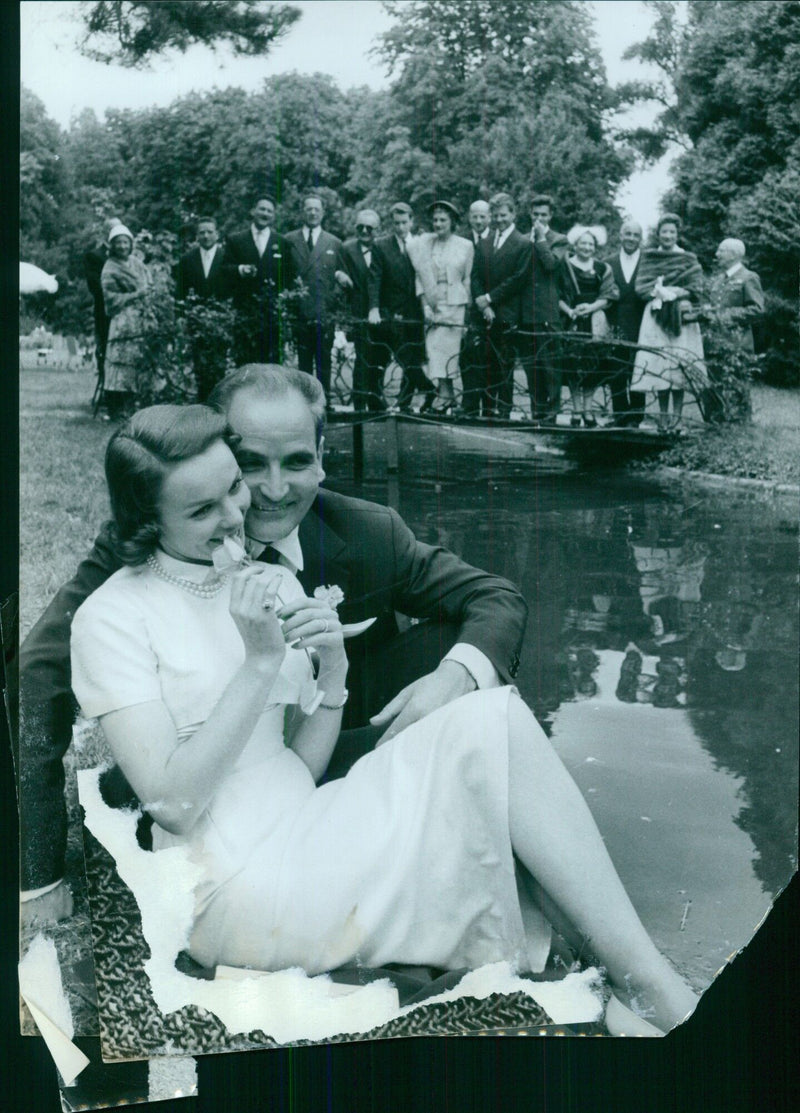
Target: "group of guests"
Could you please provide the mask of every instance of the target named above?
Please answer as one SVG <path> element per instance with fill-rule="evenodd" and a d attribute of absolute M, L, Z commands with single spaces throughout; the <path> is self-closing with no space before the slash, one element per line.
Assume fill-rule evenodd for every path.
<path fill-rule="evenodd" d="M 383 411 L 385 370 L 393 360 L 403 372 L 397 405 L 409 413 L 416 394 L 422 396 L 421 412 L 461 412 L 469 416 L 510 417 L 517 362 L 525 374 L 533 422 L 555 425 L 562 403 L 562 385 L 570 387 L 572 426 L 596 427 L 591 403 L 598 387 L 609 387 L 614 424 L 639 426 L 650 391 L 657 396 L 661 430 L 680 424 L 685 389 L 702 389 L 706 376 L 700 320 L 714 320 L 747 350 L 753 351 L 752 322 L 763 314 L 764 298 L 758 275 L 744 266 L 745 245 L 739 239 L 723 239 L 716 254 L 721 272 L 707 285 L 697 256 L 679 246 L 681 221 L 670 213 L 659 219 L 654 247 L 642 247 L 642 227 L 632 220 L 621 225 L 619 250 L 604 262 L 597 257 L 608 238 L 602 225 L 575 225 L 565 236 L 552 230 L 553 199 L 535 194 L 530 205 L 530 232 L 518 231 L 516 204 L 509 193 L 473 202 L 467 214 L 468 234 L 457 234 L 462 215 L 451 201 L 437 200 L 427 208 L 432 231 L 413 234 L 414 212 L 402 201 L 390 207 L 391 232 L 382 236 L 380 214 L 369 208 L 355 214 L 355 235 L 343 242 L 322 227 L 326 207 L 317 195 L 304 199 L 302 227 L 283 235 L 275 230 L 276 206 L 270 198 L 259 198 L 252 209 L 250 227 L 221 240 L 214 218 L 198 219 L 195 245 L 182 255 L 174 271 L 178 298 L 230 300 L 234 309 L 233 363 L 280 363 L 291 338 L 300 368 L 320 380 L 329 406 L 335 329 L 342 325 L 354 348 L 352 400 L 356 410 Z M 137 312 L 148 283 L 147 269 L 136 255 L 131 233 L 118 222 L 111 231 L 99 285 L 109 329 L 104 391 L 111 410 L 128 400 L 135 376 Z M 199 348 L 193 353 L 200 401 L 204 400 L 225 368 L 209 368 Z"/>

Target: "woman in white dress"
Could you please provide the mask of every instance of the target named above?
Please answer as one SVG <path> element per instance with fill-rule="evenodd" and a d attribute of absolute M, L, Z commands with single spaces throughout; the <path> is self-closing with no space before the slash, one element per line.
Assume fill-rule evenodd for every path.
<path fill-rule="evenodd" d="M 459 219 L 458 210 L 448 201 L 437 201 L 429 207 L 433 230 L 409 240 L 408 255 L 416 272 L 426 325 L 426 350 L 428 361 L 428 376 L 436 383 L 438 399 L 430 412 L 443 413 L 452 410 L 455 400 L 454 381 L 458 372 L 458 364 L 466 310 L 470 300 L 470 281 L 474 252 L 473 244 L 468 240 L 452 233 Z"/>
<path fill-rule="evenodd" d="M 703 342 L 695 308 L 703 292 L 703 273 L 696 256 L 677 245 L 682 223 L 676 214 L 664 214 L 657 224 L 657 247 L 642 250 L 635 283 L 637 295 L 647 300 L 638 338 L 639 349 L 635 358 L 631 388 L 643 393 L 655 391 L 659 408 L 658 425 L 661 432 L 678 428 L 682 417 L 684 393 L 688 386 L 696 395 L 706 383 Z M 670 418 L 670 399 L 672 403 L 672 414 Z"/>
<path fill-rule="evenodd" d="M 188 950 L 198 962 L 275 970 L 299 966 L 311 975 L 354 962 L 376 967 L 392 962 L 455 969 L 506 960 L 523 969 L 540 969 L 547 954 L 521 899 L 514 859 L 591 948 L 615 987 L 606 1025 L 628 1032 L 644 1022 L 627 1011 L 619 999 L 644 1001 L 654 1025 L 665 1031 L 691 1013 L 697 998 L 654 946 L 626 895 L 586 804 L 527 707 L 511 687 L 472 692 L 407 728 L 356 763 L 344 779 L 319 785 L 339 734 L 348 666 L 341 625 L 330 599 L 307 598 L 293 574 L 281 566 L 257 564 L 218 573 L 215 552 L 241 540 L 250 496 L 228 442 L 223 418 L 202 406 L 156 406 L 139 412 L 110 440 L 106 469 L 122 567 L 77 610 L 72 627 L 73 687 L 85 714 L 99 719 L 114 757 L 154 822 L 154 850 L 184 845 L 201 871 Z"/>

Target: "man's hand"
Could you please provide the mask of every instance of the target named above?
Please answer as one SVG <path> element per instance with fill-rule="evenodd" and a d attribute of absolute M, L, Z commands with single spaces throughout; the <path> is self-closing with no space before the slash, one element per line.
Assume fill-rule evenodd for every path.
<path fill-rule="evenodd" d="M 347 273 L 341 270 L 335 270 L 335 277 L 340 286 L 344 288 L 353 288 L 353 282 Z"/>
<path fill-rule="evenodd" d="M 443 660 L 435 671 L 424 676 L 407 686 L 378 713 L 370 718 L 370 722 L 377 726 L 390 725 L 376 745 L 381 745 L 411 724 L 459 697 L 475 689 L 475 682 L 465 668 L 455 661 Z"/>
<path fill-rule="evenodd" d="M 381 323 L 381 319 L 380 312 L 378 308 L 370 308 L 368 315 L 368 323 L 372 325 L 377 325 Z"/>
<path fill-rule="evenodd" d="M 475 300 L 475 304 L 477 308 L 481 311 L 485 310 L 489 305 L 490 303 L 487 295 L 479 295 Z"/>
<path fill-rule="evenodd" d="M 20 903 L 20 921 L 22 929 L 27 929 L 64 919 L 72 915 L 73 907 L 73 901 L 71 891 L 65 882 L 61 881 L 55 888 L 40 896 Z"/>
<path fill-rule="evenodd" d="M 495 318 L 495 314 L 493 310 L 489 305 L 483 312 L 483 316 L 486 321 L 490 324 L 494 322 Z"/>

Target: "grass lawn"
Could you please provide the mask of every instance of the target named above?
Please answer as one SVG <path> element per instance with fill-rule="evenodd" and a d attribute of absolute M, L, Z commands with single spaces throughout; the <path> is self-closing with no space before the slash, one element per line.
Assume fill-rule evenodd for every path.
<path fill-rule="evenodd" d="M 652 466 L 669 465 L 707 473 L 774 481 L 778 483 L 800 484 L 800 391 L 757 385 L 752 390 L 753 420 L 751 424 L 703 427 L 694 429 L 654 461 Z"/>

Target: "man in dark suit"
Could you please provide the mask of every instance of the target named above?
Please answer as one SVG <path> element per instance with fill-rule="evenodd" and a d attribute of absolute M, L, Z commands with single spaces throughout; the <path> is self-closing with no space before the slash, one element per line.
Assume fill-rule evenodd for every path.
<path fill-rule="evenodd" d="M 610 319 L 620 337 L 627 344 L 618 346 L 613 350 L 617 368 L 609 381 L 615 425 L 638 427 L 644 415 L 646 397 L 644 393 L 630 390 L 633 367 L 636 349 L 628 346 L 637 344 L 646 301 L 636 294 L 635 283 L 641 254 L 642 228 L 636 221 L 626 220 L 620 230 L 620 251 L 608 260 L 620 297 L 609 310 Z"/>
<path fill-rule="evenodd" d="M 284 240 L 273 228 L 276 211 L 274 202 L 269 198 L 260 198 L 251 211 L 250 229 L 228 236 L 224 250 L 223 269 L 224 280 L 232 295 L 236 319 L 234 342 L 234 358 L 237 365 L 252 361 L 280 362 L 283 354 L 284 335 L 278 300 L 291 281 Z"/>
<path fill-rule="evenodd" d="M 227 293 L 223 270 L 224 251 L 219 242 L 219 235 L 216 220 L 212 217 L 202 217 L 197 220 L 196 231 L 196 245 L 182 255 L 178 263 L 176 278 L 177 297 L 184 300 L 190 293 L 203 300 L 210 298 L 222 299 Z"/>
<path fill-rule="evenodd" d="M 252 543 L 265 546 L 258 558 L 291 566 L 308 595 L 321 585 L 339 585 L 345 597 L 338 610 L 344 623 L 376 619 L 369 630 L 348 642 L 350 699 L 345 713 L 345 727 L 363 727 L 371 714 L 373 728 L 348 735 L 337 748 L 328 776 L 338 773 L 384 731 L 385 738 L 470 690 L 510 682 L 516 675 L 527 607 L 511 583 L 472 567 L 444 549 L 419 542 L 395 512 L 383 506 L 321 490 L 325 397 L 317 381 L 293 368 L 249 366 L 230 374 L 219 385 L 209 401 L 226 416 L 237 438 L 235 452 L 252 497 L 245 528 Z M 106 525 L 72 581 L 61 588 L 24 643 L 21 653 L 20 795 L 23 887 L 32 893 L 25 914 L 28 919 L 52 917 L 58 905 L 66 839 L 63 756 L 70 743 L 75 704 L 71 691 L 69 648 L 71 619 L 80 603 L 120 566 Z M 407 635 L 398 635 L 396 612 L 431 621 L 412 626 Z M 454 644 L 442 658 L 443 640 Z"/>
<path fill-rule="evenodd" d="M 85 252 L 83 258 L 84 277 L 93 300 L 94 334 L 95 338 L 95 356 L 99 380 L 103 381 L 109 326 L 109 319 L 106 313 L 101 284 L 101 274 L 108 256 L 108 245 L 104 242 L 99 242 Z"/>
<path fill-rule="evenodd" d="M 294 334 L 300 370 L 317 376 L 322 384 L 329 408 L 331 403 L 331 369 L 338 284 L 335 275 L 341 241 L 335 236 L 323 230 L 321 226 L 325 211 L 323 202 L 318 196 L 307 196 L 303 204 L 304 222 L 302 227 L 287 234 L 285 238 L 292 283 L 302 282 L 305 291 L 298 299 L 294 311 Z"/>
<path fill-rule="evenodd" d="M 506 418 L 510 415 L 513 397 L 513 373 L 516 349 L 512 333 L 518 328 L 521 314 L 521 299 L 530 247 L 529 242 L 515 227 L 516 205 L 508 193 L 498 193 L 489 202 L 494 234 L 481 241 L 473 265 L 471 281 L 473 301 L 473 333 L 477 338 L 472 349 L 472 358 L 462 366 L 462 379 L 464 387 L 464 409 L 470 413 L 476 413 L 482 404 L 484 416 L 498 416 Z"/>
<path fill-rule="evenodd" d="M 187 297 L 193 296 L 203 302 L 223 300 L 227 294 L 227 286 L 223 269 L 223 250 L 218 241 L 219 237 L 216 222 L 213 217 L 200 217 L 196 227 L 196 245 L 181 256 L 176 268 L 176 293 L 179 301 L 185 301 Z M 216 338 L 212 339 L 203 327 L 204 319 L 199 315 L 189 314 L 187 321 L 190 334 L 194 375 L 197 385 L 197 400 L 204 403 L 216 383 L 225 373 L 225 351 Z"/>
<path fill-rule="evenodd" d="M 381 378 L 392 357 L 401 368 L 402 378 L 398 402 L 401 412 L 410 412 L 415 392 L 422 392 L 425 396 L 424 409 L 429 409 L 436 397 L 436 390 L 421 368 L 425 358 L 423 312 L 416 288 L 415 272 L 407 253 L 407 243 L 412 229 L 412 210 L 405 202 L 398 202 L 390 209 L 393 233 L 376 239 L 369 288 L 369 323 L 373 326 L 374 349 Z"/>
<path fill-rule="evenodd" d="M 372 340 L 372 326 L 368 324 L 369 304 L 369 284 L 373 271 L 374 239 L 381 222 L 378 213 L 366 208 L 356 214 L 356 236 L 345 241 L 340 249 L 336 273 L 337 281 L 346 293 L 348 314 L 346 333 L 354 344 L 355 356 L 353 371 L 353 402 L 355 410 L 385 411 L 386 405 L 383 393 L 383 370 L 379 367 Z"/>
<path fill-rule="evenodd" d="M 538 194 L 532 198 L 530 209 L 532 226 L 530 234 L 532 249 L 527 261 L 521 300 L 520 333 L 517 340 L 518 350 L 526 377 L 531 400 L 533 420 L 554 425 L 560 408 L 562 380 L 558 336 L 561 327 L 556 273 L 558 264 L 568 248 L 566 237 L 550 229 L 553 205 L 550 195 Z"/>

